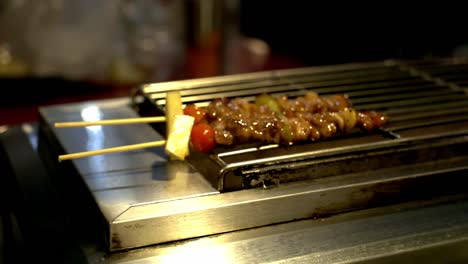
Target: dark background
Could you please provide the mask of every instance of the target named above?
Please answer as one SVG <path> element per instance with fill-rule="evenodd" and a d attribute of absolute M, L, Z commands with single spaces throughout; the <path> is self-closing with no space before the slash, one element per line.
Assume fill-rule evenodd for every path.
<path fill-rule="evenodd" d="M 438 2 L 432 4 L 424 3 L 417 3 L 413 6 L 396 2 L 388 3 L 384 2 L 361 4 L 357 3 L 349 4 L 332 1 L 327 7 L 316 1 L 254 1 L 242 0 L 240 7 L 241 20 L 240 25 L 241 31 L 247 35 L 260 38 L 269 43 L 272 49 L 276 52 L 300 58 L 304 63 L 314 65 L 381 60 L 390 58 L 415 59 L 430 56 L 452 56 L 457 47 L 468 43 L 468 21 L 465 9 L 462 5 L 445 4 Z"/>

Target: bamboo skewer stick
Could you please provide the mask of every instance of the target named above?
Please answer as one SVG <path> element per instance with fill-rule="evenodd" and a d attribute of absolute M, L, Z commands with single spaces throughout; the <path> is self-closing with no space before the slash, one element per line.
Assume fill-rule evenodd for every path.
<path fill-rule="evenodd" d="M 183 160 L 189 153 L 188 143 L 189 144 L 191 128 L 193 127 L 194 118 L 190 116 L 184 116 L 183 114 L 181 97 L 179 91 L 167 92 L 166 105 L 166 116 L 118 119 L 94 121 L 64 122 L 53 124 L 57 128 L 80 127 L 98 125 L 116 125 L 140 123 L 162 122 L 166 122 L 168 133 L 167 137 L 168 141 L 164 140 L 123 146 L 104 149 L 81 152 L 62 155 L 58 156 L 59 161 L 82 158 L 92 156 L 113 153 L 137 150 L 147 148 L 165 146 L 165 150 L 171 157 L 171 159 L 176 159 Z M 177 125 L 174 127 L 175 122 Z"/>
<path fill-rule="evenodd" d="M 161 116 L 159 117 L 144 117 L 136 118 L 114 119 L 109 120 L 89 121 L 67 122 L 59 122 L 54 124 L 54 127 L 59 128 L 63 128 L 80 127 L 98 125 L 121 125 L 126 124 L 145 123 L 165 122 L 167 117 Z"/>
<path fill-rule="evenodd" d="M 71 154 L 61 155 L 58 158 L 59 161 L 67 160 L 71 159 L 75 159 L 92 156 L 97 155 L 113 153 L 130 151 L 142 149 L 147 148 L 164 146 L 166 143 L 165 139 L 160 141 L 158 141 L 136 144 L 118 147 L 109 148 L 97 150 L 82 152 L 75 153 Z"/>

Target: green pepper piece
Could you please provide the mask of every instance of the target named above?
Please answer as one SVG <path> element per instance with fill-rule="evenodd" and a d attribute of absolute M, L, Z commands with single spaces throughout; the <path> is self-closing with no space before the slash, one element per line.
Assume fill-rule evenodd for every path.
<path fill-rule="evenodd" d="M 286 117 L 282 115 L 278 115 L 279 121 L 280 119 L 281 126 L 280 130 L 281 136 L 283 143 L 287 143 L 288 144 L 292 143 L 293 139 L 293 135 L 291 127 Z"/>
<path fill-rule="evenodd" d="M 276 113 L 281 113 L 281 111 L 280 107 L 275 99 L 271 96 L 267 94 L 260 94 L 262 95 L 258 95 L 255 100 L 255 104 L 258 106 L 262 105 L 266 105 L 269 109 Z"/>

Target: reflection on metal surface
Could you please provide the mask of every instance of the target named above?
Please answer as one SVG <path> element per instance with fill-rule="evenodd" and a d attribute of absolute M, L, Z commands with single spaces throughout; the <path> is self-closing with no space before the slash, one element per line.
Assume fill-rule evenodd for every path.
<path fill-rule="evenodd" d="M 89 150 L 96 150 L 103 149 L 104 145 L 105 137 L 102 130 L 102 126 L 98 125 L 94 126 L 89 126 L 85 127 L 87 140 L 86 147 Z M 90 105 L 92 106 L 84 107 L 81 111 L 81 116 L 83 121 L 97 121 L 102 119 L 102 112 L 97 105 Z M 102 155 L 96 155 L 86 159 L 88 162 L 90 167 L 96 164 L 101 164 L 105 162 L 105 160 Z"/>
<path fill-rule="evenodd" d="M 83 108 L 81 111 L 81 116 L 83 121 L 97 121 L 102 119 L 102 113 L 100 109 L 95 105 L 94 105 Z M 103 126 L 87 126 L 86 129 L 87 130 L 94 132 L 96 132 L 101 131 L 101 127 Z"/>
<path fill-rule="evenodd" d="M 84 128 L 73 128 L 61 129 L 51 128 L 54 134 L 62 145 L 66 153 L 72 153 L 93 150 L 97 148 L 107 148 L 160 140 L 164 139 L 146 124 L 133 124 L 118 127 L 114 126 L 97 126 L 90 129 Z M 78 121 L 83 120 L 82 113 L 84 109 L 92 109 L 84 112 L 86 117 L 90 119 L 94 119 L 98 116 L 102 119 L 131 118 L 137 117 L 134 111 L 128 107 L 128 100 L 114 100 L 116 101 L 90 102 L 79 104 L 63 105 L 43 108 L 40 109 L 41 113 L 50 125 L 55 122 L 68 121 Z M 75 165 L 82 175 L 142 168 L 149 167 L 155 162 L 161 162 L 167 160 L 162 148 L 153 148 L 144 150 L 103 155 L 96 162 L 91 158 L 80 159 L 72 161 Z M 92 134 L 95 131 L 98 137 L 94 139 Z"/>
<path fill-rule="evenodd" d="M 93 105 L 85 107 L 81 110 L 81 116 L 84 122 L 85 121 L 96 121 L 101 120 L 102 116 L 102 112 L 101 111 L 97 105 Z"/>
<path fill-rule="evenodd" d="M 23 124 L 21 127 L 23 131 L 27 136 L 30 143 L 34 150 L 37 150 L 38 144 L 38 138 L 36 128 L 37 127 L 30 124 Z M 1 135 L 1 131 L 0 133 Z"/>
<path fill-rule="evenodd" d="M 213 247 L 206 247 L 190 249 L 185 251 L 181 254 L 177 254 L 163 255 L 156 261 L 159 263 L 169 264 L 176 263 L 214 263 L 235 263 L 236 256 L 228 248 L 223 245 L 218 245 Z"/>

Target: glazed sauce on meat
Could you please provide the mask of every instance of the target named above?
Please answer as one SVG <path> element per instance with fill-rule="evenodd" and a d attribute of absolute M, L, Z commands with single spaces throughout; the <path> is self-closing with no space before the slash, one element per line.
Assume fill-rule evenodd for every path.
<path fill-rule="evenodd" d="M 241 98 L 228 99 L 222 98 L 213 100 L 203 111 L 203 119 L 199 122 L 205 122 L 214 130 L 214 142 L 219 145 L 228 145 L 253 141 L 268 143 L 289 144 L 302 141 L 315 140 L 332 137 L 339 133 L 345 133 L 356 127 L 369 131 L 384 126 L 388 121 L 387 117 L 374 111 L 359 112 L 353 108 L 349 99 L 343 95 L 334 95 L 320 98 L 316 93 L 310 92 L 303 96 L 291 100 L 284 96 L 276 98 L 266 94 L 259 95 L 253 103 Z M 190 105 L 186 107 L 194 108 Z"/>

